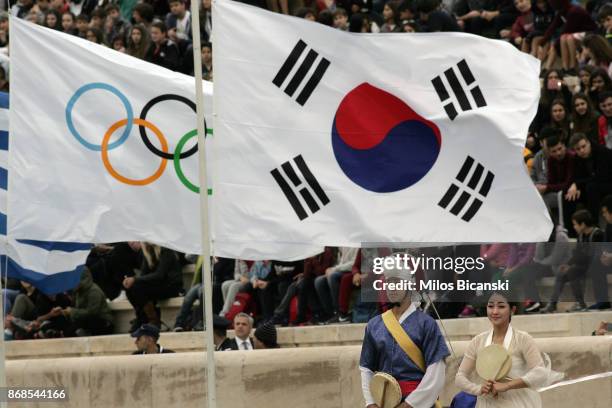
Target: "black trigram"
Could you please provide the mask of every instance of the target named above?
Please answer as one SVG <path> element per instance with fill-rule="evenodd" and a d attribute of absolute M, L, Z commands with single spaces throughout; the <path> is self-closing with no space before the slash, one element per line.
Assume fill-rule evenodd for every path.
<path fill-rule="evenodd" d="M 475 85 L 476 81 L 465 59 L 458 63 L 456 68 L 458 69 L 466 85 L 465 90 L 453 67 L 449 68 L 444 72 L 444 76 L 449 85 L 452 92 L 462 111 L 467 111 L 473 108 L 466 92 L 470 93 L 477 107 L 483 107 L 487 105 L 483 95 L 478 85 Z M 440 99 L 449 118 L 452 120 L 458 115 L 457 109 L 441 76 L 437 76 L 431 81 Z"/>
<path fill-rule="evenodd" d="M 303 220 L 309 216 L 306 209 L 303 204 L 304 202 L 312 214 L 316 213 L 321 207 L 319 203 L 323 206 L 327 205 L 330 201 L 318 182 L 304 161 L 302 155 L 298 155 L 291 161 L 287 161 L 280 166 L 283 172 L 276 168 L 271 171 L 272 176 L 279 186 L 291 205 L 299 219 Z M 316 200 L 312 193 L 317 197 L 319 201 Z M 302 199 L 298 199 L 298 194 Z"/>
<path fill-rule="evenodd" d="M 487 170 L 485 176 L 485 169 L 483 165 L 477 162 L 468 155 L 456 177 L 456 182 L 452 183 L 438 204 L 442 208 L 446 209 L 450 206 L 450 213 L 456 216 L 463 212 L 461 219 L 468 222 L 474 217 L 481 207 L 484 199 L 490 191 L 495 176 L 492 172 Z M 469 180 L 465 185 L 468 175 L 470 175 Z M 461 194 L 455 199 L 457 195 L 461 190 Z M 463 211 L 467 206 L 467 211 Z"/>
<path fill-rule="evenodd" d="M 312 66 L 313 66 L 319 55 L 315 50 L 310 49 L 304 58 L 291 79 L 289 81 L 284 90 L 287 95 L 292 97 L 296 91 L 304 81 Z M 305 104 L 321 80 L 331 62 L 322 56 L 313 72 L 310 76 L 295 101 L 302 106 Z M 285 61 L 273 80 L 273 84 L 282 89 L 283 84 L 294 67 L 308 46 L 304 41 L 300 39 L 295 46 Z"/>

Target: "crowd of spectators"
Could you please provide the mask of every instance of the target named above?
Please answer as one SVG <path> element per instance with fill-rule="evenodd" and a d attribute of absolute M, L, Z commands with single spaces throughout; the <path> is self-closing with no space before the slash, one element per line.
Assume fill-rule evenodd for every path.
<path fill-rule="evenodd" d="M 566 244 L 572 237 L 583 243 L 612 242 L 612 91 L 612 1 L 590 0 L 583 4 L 566 0 L 444 0 L 294 0 L 248 0 L 247 3 L 350 32 L 397 33 L 459 31 L 506 41 L 542 61 L 541 96 L 536 117 L 530 127 L 523 156 L 534 183 L 559 227 L 551 233 L 550 243 Z M 181 311 L 169 329 L 178 331 L 203 329 L 202 310 L 197 304 L 202 298 L 201 260 L 147 243 L 129 242 L 94 247 L 79 286 L 69 293 L 47 296 L 26 282 L 5 282 L 6 338 L 22 338 L 104 334 L 113 332 L 113 319 L 107 301 L 127 299 L 136 311 L 130 332 L 152 334 L 139 350 L 156 350 L 154 327 L 163 326 L 159 301 L 183 295 Z M 215 258 L 213 265 L 213 307 L 216 318 L 215 343 L 220 349 L 276 345 L 273 325 L 290 325 L 364 322 L 384 308 L 382 303 L 363 301 L 355 294 L 372 269 L 370 249 L 328 248 L 322 253 L 300 262 L 256 261 Z M 186 0 L 72 0 L 17 0 L 9 10 L 13 16 L 100 44 L 167 68 L 193 76 L 191 14 Z M 525 290 L 524 312 L 555 311 L 564 284 L 570 283 L 577 304 L 572 310 L 586 310 L 583 281 L 592 279 L 596 301 L 591 310 L 609 309 L 606 274 L 612 269 L 612 251 L 584 246 L 571 251 L 533 244 L 493 244 L 474 249 L 487 260 L 490 279 L 504 276 Z M 213 81 L 212 48 L 214 37 L 210 0 L 199 3 L 203 78 Z M 9 91 L 8 12 L 0 13 L 0 90 Z M 253 342 L 226 344 L 225 329 L 238 326 L 263 327 Z M 479 305 L 453 301 L 440 308 L 445 317 L 476 315 Z M 553 295 L 544 306 L 532 282 L 547 274 L 555 276 Z M 183 289 L 182 270 L 187 263 L 196 263 L 196 272 L 191 286 Z"/>
<path fill-rule="evenodd" d="M 191 16 L 188 3 L 183 0 L 119 1 L 67 0 L 17 0 L 9 10 L 12 15 L 43 26 L 69 34 L 74 35 L 172 70 L 193 75 L 193 58 Z M 212 80 L 212 46 L 210 41 L 212 31 L 211 0 L 203 0 L 200 5 L 200 17 L 203 75 L 205 80 Z M 2 12 L 0 16 L 0 49 L 4 50 L 4 58 L 0 58 L 0 65 L 4 70 L 4 78 L 0 75 L 0 91 L 8 68 L 8 61 L 4 61 L 8 55 L 9 34 L 8 29 L 8 12 Z"/>
<path fill-rule="evenodd" d="M 588 0 L 584 6 L 569 0 L 514 0 L 359 0 L 244 0 L 245 3 L 310 20 L 345 31 L 374 33 L 460 31 L 507 41 L 543 61 L 543 101 L 537 122 L 537 132 L 542 126 L 559 122 L 552 119 L 552 102 L 557 99 L 563 100 L 568 126 L 570 122 L 571 95 L 580 92 L 588 96 L 594 108 L 599 110 L 598 92 L 611 89 L 609 75 L 602 83 L 595 81 L 601 72 L 611 73 L 612 52 L 608 44 L 612 36 L 612 5 L 605 0 Z M 190 2 L 185 0 L 17 0 L 10 8 L 10 13 L 17 17 L 100 44 L 167 68 L 193 76 L 193 58 Z M 199 6 L 203 72 L 205 79 L 212 80 L 212 58 L 213 26 L 211 11 L 211 0 L 202 0 Z M 0 15 L 0 48 L 7 47 L 9 40 L 7 12 Z M 9 8 L 9 2 L 0 2 L 0 8 Z M 6 71 L 8 63 L 2 57 L 2 68 Z"/>
<path fill-rule="evenodd" d="M 146 325 L 144 332 L 149 333 L 152 328 L 177 331 L 204 330 L 203 311 L 202 258 L 183 254 L 148 243 L 130 242 L 97 246 L 92 250 L 78 286 L 71 292 L 48 296 L 26 282 L 6 282 L 3 296 L 5 300 L 5 338 L 12 339 L 86 336 L 113 333 L 114 320 L 109 303 L 128 300 L 135 311 L 129 333 L 139 333 L 139 329 Z M 367 298 L 365 292 L 375 277 L 374 258 L 388 255 L 391 249 L 328 248 L 321 253 L 302 261 L 291 262 L 238 260 L 214 257 L 211 261 L 213 276 L 212 295 L 215 344 L 219 350 L 265 348 L 277 347 L 274 326 L 289 326 L 364 323 L 389 306 L 381 296 Z M 578 246 L 568 246 L 569 238 L 564 228 L 557 228 L 555 238 L 546 243 L 496 244 L 412 249 L 414 255 L 481 257 L 487 268 L 468 273 L 468 278 L 477 281 L 509 280 L 517 299 L 524 299 L 519 313 L 555 313 L 564 285 L 569 283 L 576 303 L 570 311 L 609 310 L 607 274 L 612 270 L 612 253 L 610 246 L 597 246 L 592 243 L 612 243 L 612 196 L 606 196 L 600 209 L 607 226 L 604 231 L 597 226 L 588 210 L 580 209 L 570 217 L 577 236 Z M 487 294 L 475 292 L 453 300 L 458 292 L 436 293 L 436 302 L 441 318 L 475 316 L 482 312 L 477 301 Z M 182 306 L 174 322 L 162 322 L 160 301 L 181 296 Z M 555 276 L 555 283 L 546 307 L 538 292 L 537 281 L 544 276 Z M 436 276 L 436 270 L 424 270 L 421 278 L 455 280 L 459 275 Z M 594 303 L 587 307 L 584 282 L 592 281 Z M 184 270 L 196 270 L 190 288 L 184 288 L 182 281 Z M 150 336 L 148 341 L 136 342 L 142 349 L 154 350 L 156 336 Z M 258 338 L 249 340 L 248 335 L 253 327 L 261 328 Z M 237 337 L 231 340 L 226 337 L 227 328 L 233 326 Z"/>

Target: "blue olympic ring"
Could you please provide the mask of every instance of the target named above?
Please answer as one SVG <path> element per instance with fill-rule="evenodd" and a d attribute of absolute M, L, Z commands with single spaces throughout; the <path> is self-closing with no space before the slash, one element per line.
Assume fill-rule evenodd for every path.
<path fill-rule="evenodd" d="M 90 83 L 79 88 L 71 98 L 66 107 L 65 113 L 67 125 L 69 130 L 76 139 L 80 143 L 87 148 L 94 151 L 101 151 L 101 145 L 88 142 L 79 134 L 74 125 L 72 118 L 72 111 L 75 104 L 81 95 L 90 90 L 97 89 L 107 90 L 117 96 L 123 104 L 127 113 L 127 123 L 124 132 L 118 140 L 108 145 L 108 150 L 111 150 L 119 146 L 125 142 L 130 134 L 133 124 L 134 117 L 132 108 L 126 96 L 121 93 L 118 89 L 108 84 L 102 83 Z"/>

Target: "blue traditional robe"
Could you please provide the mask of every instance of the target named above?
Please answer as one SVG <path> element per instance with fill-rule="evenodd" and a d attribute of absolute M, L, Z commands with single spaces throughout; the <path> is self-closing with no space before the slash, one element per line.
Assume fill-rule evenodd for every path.
<path fill-rule="evenodd" d="M 395 340 L 384 324 L 382 316 L 378 315 L 369 321 L 366 328 L 360 359 L 360 366 L 375 372 L 384 372 L 390 374 L 399 381 L 420 381 L 425 374 L 407 355 Z M 413 312 L 400 324 L 422 353 L 425 361 L 426 367 L 443 359 L 450 354 L 443 337 L 434 319 L 417 309 Z"/>

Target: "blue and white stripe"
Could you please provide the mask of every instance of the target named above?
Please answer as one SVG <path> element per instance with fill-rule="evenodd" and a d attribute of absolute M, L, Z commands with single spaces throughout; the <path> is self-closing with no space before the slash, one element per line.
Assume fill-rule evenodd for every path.
<path fill-rule="evenodd" d="M 70 290 L 77 286 L 88 254 L 91 248 L 91 244 L 22 240 L 15 240 L 7 236 L 7 209 L 9 126 L 9 97 L 7 93 L 0 92 L 0 264 L 2 276 L 6 276 L 29 282 L 43 292 L 50 295 Z"/>

